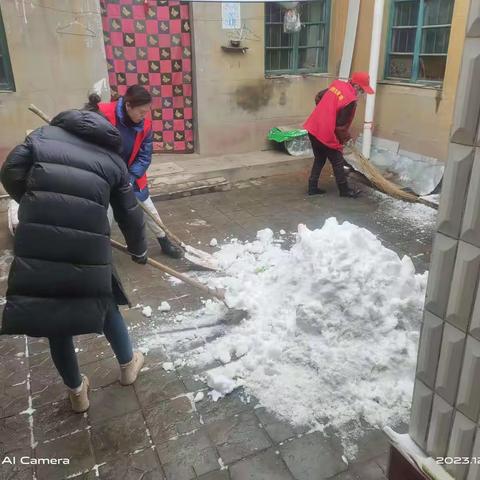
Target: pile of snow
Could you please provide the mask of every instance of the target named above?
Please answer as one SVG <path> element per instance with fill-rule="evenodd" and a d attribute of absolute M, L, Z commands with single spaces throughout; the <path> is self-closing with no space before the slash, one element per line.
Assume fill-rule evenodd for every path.
<path fill-rule="evenodd" d="M 215 255 L 225 273 L 223 277 L 212 275 L 208 277 L 209 286 L 226 288 L 226 300 L 231 307 L 247 310 L 250 316 L 239 325 L 218 327 L 214 340 L 199 342 L 200 331 L 211 334 L 211 330 L 201 328 L 196 334 L 180 332 L 168 338 L 160 333 L 149 341 L 162 342 L 173 358 L 181 356 L 187 365 L 206 368 L 217 360 L 223 365 L 205 372 L 208 384 L 213 389 L 210 396 L 215 399 L 242 384 L 247 395 L 254 395 L 261 404 L 295 425 L 308 425 L 311 429 L 322 430 L 328 425 L 341 432 L 347 457 L 355 457 L 355 437 L 360 430 L 361 420 L 378 427 L 407 420 L 412 395 L 419 327 L 424 299 L 426 275 L 416 275 L 412 261 L 389 250 L 369 231 L 349 223 L 338 224 L 335 218 L 329 218 L 321 229 L 311 231 L 300 224 L 296 242 L 290 250 L 284 250 L 275 241 L 271 229 L 259 231 L 255 242 L 247 243 L 233 242 L 223 246 Z M 202 310 L 177 316 L 183 327 L 215 324 L 226 312 L 218 303 L 208 302 Z"/>
<path fill-rule="evenodd" d="M 159 307 L 158 305 L 158 310 L 162 312 L 168 312 L 172 309 L 171 308 L 170 304 L 166 301 L 162 301 L 160 305 Z"/>
<path fill-rule="evenodd" d="M 149 306 L 144 306 L 142 309 L 142 315 L 148 318 L 150 318 L 152 315 L 152 308 Z"/>
<path fill-rule="evenodd" d="M 212 238 L 209 245 L 213 247 L 216 247 L 218 244 L 218 242 L 216 238 Z"/>

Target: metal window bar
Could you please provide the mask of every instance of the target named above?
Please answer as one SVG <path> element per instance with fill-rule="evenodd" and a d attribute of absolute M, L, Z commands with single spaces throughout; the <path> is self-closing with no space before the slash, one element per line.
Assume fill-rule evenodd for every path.
<path fill-rule="evenodd" d="M 422 48 L 423 32 L 427 30 L 451 28 L 451 23 L 425 24 L 426 4 L 428 1 L 428 8 L 432 8 L 432 4 L 436 6 L 436 20 L 438 23 L 441 15 L 440 8 L 443 0 L 417 0 L 418 4 L 418 15 L 416 25 L 395 25 L 397 8 L 404 4 L 411 3 L 413 0 L 391 0 L 390 5 L 390 10 L 389 29 L 387 43 L 387 59 L 385 67 L 385 78 L 399 78 L 403 81 L 409 81 L 413 83 L 419 83 L 419 74 L 421 57 L 446 57 L 449 52 L 435 52 L 436 44 L 436 37 L 434 38 L 433 53 L 422 53 Z M 399 52 L 392 49 L 393 46 L 394 30 L 416 29 L 414 52 Z M 391 57 L 394 56 L 413 56 L 411 78 L 395 77 L 389 74 L 391 65 Z M 454 0 L 446 0 L 448 3 L 448 14 L 450 21 L 453 14 L 453 8 Z M 421 80 L 421 83 L 439 83 L 439 81 Z M 448 51 L 448 40 L 446 47 Z"/>
<path fill-rule="evenodd" d="M 7 91 L 15 91 L 15 87 L 12 69 L 8 50 L 8 46 L 5 32 L 1 8 L 0 9 L 0 67 L 4 74 L 4 80 L 0 79 L 0 90 Z"/>
<path fill-rule="evenodd" d="M 269 27 L 275 25 L 283 25 L 283 22 L 275 21 L 270 21 L 272 11 L 274 7 L 272 4 L 265 4 L 265 26 L 266 30 L 265 39 L 265 64 L 267 65 L 268 53 L 276 50 L 290 50 L 292 53 L 292 68 L 275 70 L 266 68 L 266 74 L 291 74 L 314 73 L 325 72 L 327 68 L 328 54 L 327 56 L 328 49 L 330 14 L 330 0 L 323 0 L 322 4 L 323 10 L 322 15 L 323 19 L 319 21 L 313 21 L 312 19 L 302 20 L 302 26 L 323 26 L 323 37 L 318 45 L 299 45 L 300 39 L 300 32 L 291 33 L 292 39 L 292 46 L 275 46 L 269 44 Z M 299 63 L 299 54 L 302 49 L 314 48 L 317 49 L 317 59 L 315 68 L 300 68 Z"/>

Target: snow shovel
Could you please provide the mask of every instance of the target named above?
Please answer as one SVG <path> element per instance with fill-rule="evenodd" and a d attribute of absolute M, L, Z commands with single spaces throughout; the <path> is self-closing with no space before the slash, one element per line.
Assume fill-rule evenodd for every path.
<path fill-rule="evenodd" d="M 218 271 L 220 269 L 217 260 L 210 254 L 186 244 L 180 240 L 177 236 L 170 231 L 160 219 L 147 209 L 141 201 L 138 202 L 146 214 L 175 242 L 183 249 L 185 259 L 196 265 L 208 270 Z"/>
<path fill-rule="evenodd" d="M 226 306 L 228 310 L 219 323 L 230 324 L 238 324 L 249 315 L 247 311 L 232 308 L 226 303 L 224 291 L 217 289 L 213 289 L 157 261 L 149 257 L 146 262 L 151 266 L 180 280 L 214 298 L 222 302 Z M 130 256 L 130 254 L 126 246 L 110 238 L 110 240 L 112 247 Z"/>

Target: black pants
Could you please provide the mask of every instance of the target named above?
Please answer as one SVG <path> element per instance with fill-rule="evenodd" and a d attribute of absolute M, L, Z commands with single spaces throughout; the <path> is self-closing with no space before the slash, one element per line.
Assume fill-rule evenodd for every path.
<path fill-rule="evenodd" d="M 345 161 L 342 152 L 328 147 L 321 143 L 317 138 L 310 134 L 309 135 L 314 155 L 314 161 L 309 180 L 309 188 L 317 188 L 319 179 L 322 170 L 328 158 L 332 166 L 337 185 L 346 184 L 347 180 L 344 169 Z"/>

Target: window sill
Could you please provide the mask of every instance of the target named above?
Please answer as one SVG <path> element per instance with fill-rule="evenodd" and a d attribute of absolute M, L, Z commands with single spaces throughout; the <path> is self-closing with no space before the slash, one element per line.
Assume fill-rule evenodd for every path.
<path fill-rule="evenodd" d="M 283 78 L 287 77 L 292 78 L 317 77 L 322 78 L 335 78 L 334 75 L 324 72 L 302 72 L 292 73 L 286 72 L 282 73 L 265 73 L 265 78 L 268 79 Z"/>
<path fill-rule="evenodd" d="M 429 83 L 415 83 L 407 82 L 392 80 L 383 80 L 376 82 L 380 85 L 387 85 L 405 87 L 415 88 L 427 90 L 440 91 L 443 89 L 443 82 L 433 83 L 427 84 Z"/>

